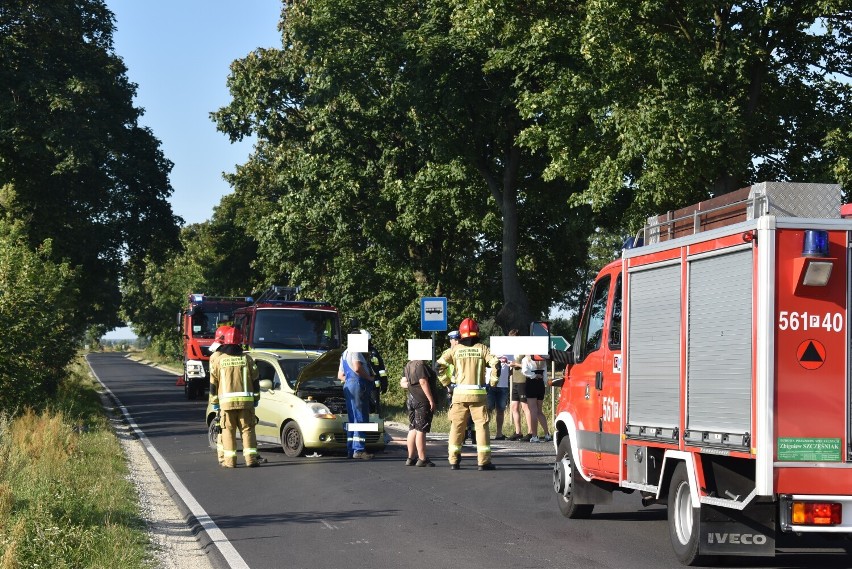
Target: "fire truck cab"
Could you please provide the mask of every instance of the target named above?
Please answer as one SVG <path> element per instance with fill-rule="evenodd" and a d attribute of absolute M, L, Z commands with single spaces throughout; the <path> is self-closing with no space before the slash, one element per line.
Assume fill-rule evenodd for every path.
<path fill-rule="evenodd" d="M 203 395 L 209 388 L 209 361 L 210 355 L 209 346 L 213 343 L 215 331 L 218 327 L 232 322 L 234 310 L 247 306 L 251 303 L 251 298 L 239 297 L 211 296 L 199 293 L 189 294 L 188 306 L 178 316 L 178 325 L 183 341 L 183 366 L 184 374 L 183 381 L 186 397 L 191 400 Z"/>
<path fill-rule="evenodd" d="M 282 354 L 289 354 L 300 357 L 317 357 L 327 351 L 341 346 L 341 326 L 338 310 L 326 301 L 296 300 L 298 288 L 293 287 L 273 286 L 263 293 L 250 305 L 234 311 L 234 325 L 242 332 L 245 343 L 249 350 L 262 350 Z"/>
<path fill-rule="evenodd" d="M 650 220 L 634 241 L 642 245 L 624 250 L 621 258 L 601 270 L 592 286 L 571 351 L 563 355 L 567 363 L 555 419 L 553 486 L 561 513 L 568 518 L 589 518 L 595 505 L 610 502 L 614 491 L 641 492 L 644 505 L 660 503 L 668 505 L 669 534 L 676 557 L 689 566 L 716 555 L 774 555 L 778 538 L 804 534 L 849 538 L 852 533 L 852 449 L 849 310 L 852 219 L 841 218 L 841 187 L 827 184 L 763 183 Z"/>

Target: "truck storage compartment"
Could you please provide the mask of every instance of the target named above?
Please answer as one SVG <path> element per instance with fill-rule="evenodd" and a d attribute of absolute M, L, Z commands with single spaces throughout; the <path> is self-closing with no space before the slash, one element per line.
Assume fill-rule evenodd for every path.
<path fill-rule="evenodd" d="M 692 444 L 748 448 L 751 429 L 752 390 L 753 286 L 753 249 L 748 246 L 738 251 L 715 253 L 689 259 L 687 354 L 687 407 L 685 440 Z"/>
<path fill-rule="evenodd" d="M 628 328 L 629 332 L 628 400 L 627 435 L 633 436 L 670 439 L 677 439 L 680 410 L 680 368 L 681 296 L 680 261 L 630 271 Z"/>

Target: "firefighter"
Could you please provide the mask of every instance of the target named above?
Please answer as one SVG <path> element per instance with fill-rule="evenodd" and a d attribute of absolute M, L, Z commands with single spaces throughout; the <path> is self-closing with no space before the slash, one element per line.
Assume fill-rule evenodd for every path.
<path fill-rule="evenodd" d="M 256 419 L 254 410 L 259 400 L 258 369 L 250 355 L 243 353 L 241 332 L 232 326 L 220 326 L 216 332 L 214 345 L 216 349 L 210 359 L 210 401 L 214 409 L 220 416 L 222 454 L 220 462 L 223 467 L 234 468 L 237 460 L 236 441 L 236 430 L 240 429 L 245 463 L 250 467 L 258 466 L 260 462 L 257 449 L 255 430 Z"/>
<path fill-rule="evenodd" d="M 460 469 L 461 450 L 468 416 L 472 417 L 475 426 L 478 470 L 494 470 L 495 466 L 491 461 L 489 418 L 486 402 L 485 373 L 486 366 L 496 367 L 498 360 L 484 344 L 478 342 L 479 327 L 476 321 L 466 317 L 459 325 L 460 341 L 442 354 L 437 363 L 439 379 L 444 386 L 450 386 L 452 391 L 452 404 L 448 415 L 451 423 L 448 445 L 448 459 L 452 470 Z M 455 370 L 455 385 L 450 373 L 451 365 Z M 491 378 L 492 383 L 496 383 L 496 378 Z"/>

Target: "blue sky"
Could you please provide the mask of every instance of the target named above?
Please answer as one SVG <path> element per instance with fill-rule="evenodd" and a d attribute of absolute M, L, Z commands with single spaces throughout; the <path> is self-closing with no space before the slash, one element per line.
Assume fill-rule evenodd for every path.
<path fill-rule="evenodd" d="M 170 200 L 174 212 L 188 223 L 204 222 L 210 218 L 214 207 L 232 189 L 222 178 L 222 172 L 234 172 L 235 165 L 244 163 L 251 151 L 251 140 L 232 145 L 226 136 L 216 131 L 208 115 L 231 100 L 226 85 L 230 63 L 259 47 L 280 47 L 280 38 L 277 28 L 281 10 L 281 0 L 106 0 L 107 7 L 115 14 L 114 48 L 128 69 L 128 78 L 137 85 L 136 106 L 145 109 L 141 124 L 150 128 L 160 141 L 165 156 L 174 163 L 171 179 L 174 192 Z M 134 335 L 125 328 L 108 333 L 106 338 L 130 338 Z"/>

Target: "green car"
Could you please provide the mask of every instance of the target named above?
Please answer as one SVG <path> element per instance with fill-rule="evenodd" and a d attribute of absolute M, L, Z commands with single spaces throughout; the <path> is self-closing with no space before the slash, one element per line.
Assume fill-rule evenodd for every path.
<path fill-rule="evenodd" d="M 260 402 L 255 410 L 258 421 L 256 431 L 258 442 L 280 445 L 288 457 L 302 456 L 309 450 L 322 452 L 346 452 L 346 425 L 348 421 L 342 383 L 338 380 L 337 375 L 342 349 L 333 349 L 315 357 L 299 351 L 271 352 L 253 350 L 248 352 L 257 364 L 260 380 Z M 383 450 L 385 446 L 384 422 L 377 414 L 371 414 L 369 422 L 377 424 L 377 431 L 366 432 L 368 450 Z M 210 447 L 216 449 L 215 412 L 208 402 L 206 417 Z"/>

